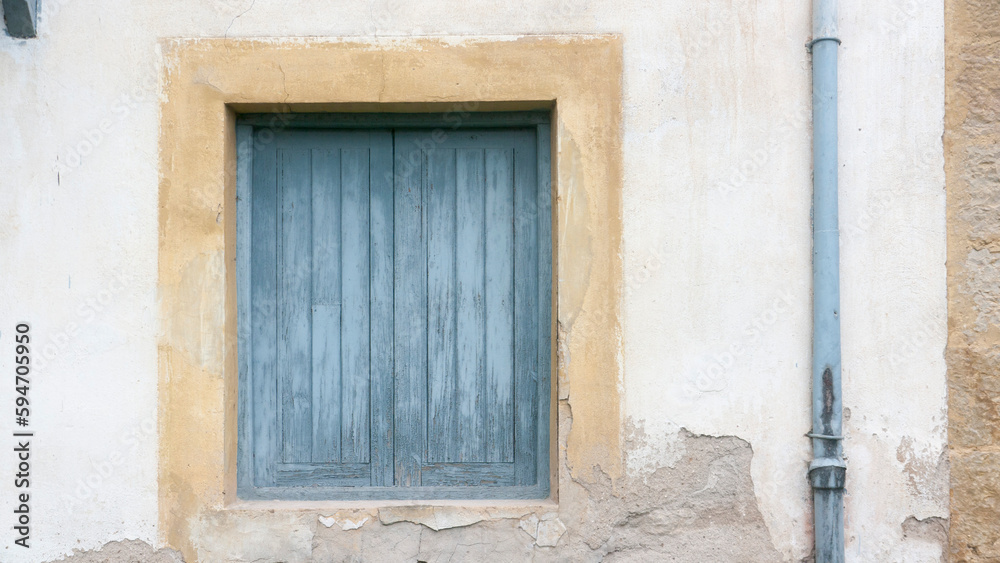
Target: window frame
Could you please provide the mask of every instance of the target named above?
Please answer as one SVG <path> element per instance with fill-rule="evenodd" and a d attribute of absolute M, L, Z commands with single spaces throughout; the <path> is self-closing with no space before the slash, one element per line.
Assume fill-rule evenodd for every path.
<path fill-rule="evenodd" d="M 550 416 L 554 400 L 552 343 L 555 336 L 555 311 L 553 216 L 551 111 L 481 112 L 454 111 L 442 113 L 252 113 L 238 115 L 236 126 L 236 245 L 237 357 L 238 373 L 237 396 L 237 497 L 241 500 L 420 500 L 544 499 L 549 497 L 552 486 L 550 468 L 550 443 L 557 426 Z M 346 487 L 320 486 L 284 487 L 261 487 L 253 485 L 252 406 L 249 390 L 251 355 L 250 290 L 250 261 L 252 159 L 255 127 L 263 132 L 294 129 L 418 129 L 445 133 L 456 129 L 508 128 L 532 128 L 535 132 L 538 170 L 536 203 L 539 244 L 539 293 L 538 392 L 536 445 L 535 456 L 537 483 L 527 486 L 444 486 L 390 487 L 368 486 Z"/>

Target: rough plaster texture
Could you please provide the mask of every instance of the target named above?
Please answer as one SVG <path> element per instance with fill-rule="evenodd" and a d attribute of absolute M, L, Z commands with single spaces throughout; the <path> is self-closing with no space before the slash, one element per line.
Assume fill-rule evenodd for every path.
<path fill-rule="evenodd" d="M 162 536 L 194 534 L 158 526 L 157 372 L 157 345 L 161 326 L 193 352 L 184 360 L 219 364 L 221 333 L 201 329 L 219 324 L 219 311 L 162 319 L 157 291 L 161 46 L 165 37 L 359 37 L 573 33 L 620 33 L 622 49 L 621 333 L 604 332 L 605 307 L 595 303 L 560 329 L 560 365 L 591 361 L 579 342 L 589 333 L 624 343 L 608 373 L 620 374 L 621 412 L 602 421 L 611 430 L 620 422 L 621 476 L 590 475 L 586 485 L 560 481 L 559 520 L 567 528 L 556 548 L 533 547 L 535 553 L 600 553 L 607 534 L 638 483 L 669 472 L 704 470 L 727 444 L 752 444 L 749 472 L 724 482 L 753 487 L 723 501 L 748 508 L 738 526 L 755 539 L 743 554 L 714 553 L 718 560 L 741 560 L 760 552 L 779 562 L 809 557 L 811 516 L 806 484 L 809 359 L 809 131 L 808 2 L 713 0 L 677 4 L 639 0 L 439 1 L 314 2 L 303 0 L 124 1 L 42 0 L 38 40 L 23 42 L 0 36 L 0 263 L 5 265 L 0 301 L 0 348 L 15 318 L 31 321 L 50 356 L 34 386 L 39 431 L 35 544 L 30 554 L 14 552 L 5 539 L 0 560 L 44 561 L 132 537 L 160 547 Z M 876 2 L 842 1 L 841 128 L 845 404 L 848 408 L 848 561 L 937 561 L 945 545 L 938 531 L 948 516 L 945 395 L 945 234 L 941 136 L 944 101 L 943 5 L 927 0 Z M 369 521 L 353 531 L 321 522 L 337 510 L 314 509 L 301 523 L 282 510 L 248 530 L 258 534 L 272 525 L 294 531 L 290 539 L 339 537 L 375 542 L 370 526 L 413 542 L 476 543 L 477 530 L 511 528 L 485 537 L 520 546 L 555 508 L 544 505 L 515 516 L 495 508 L 489 521 L 437 532 L 411 521 Z M 980 375 L 967 410 L 971 423 L 950 426 L 972 440 L 992 441 L 989 379 Z M 981 449 L 965 458 L 952 452 L 953 478 L 994 491 L 997 453 Z M 954 310 L 957 267 L 972 264 L 970 280 L 989 288 L 991 254 L 955 253 L 953 230 L 949 250 Z M 224 283 L 223 258 L 210 253 L 176 273 L 191 285 Z M 951 373 L 992 374 L 996 368 L 985 352 L 955 355 L 955 318 L 951 319 Z M 962 323 L 995 331 L 989 306 L 994 291 L 969 291 Z M 995 20 L 995 2 L 969 2 L 968 31 Z M 211 198 L 189 201 L 207 231 L 223 209 Z M 661 506 L 694 501 L 704 482 L 669 490 Z M 985 523 L 989 507 L 956 491 L 955 505 Z M 957 524 L 951 533 L 981 534 L 983 549 L 994 544 L 987 526 Z M 985 177 L 994 161 L 986 142 L 970 149 Z M 684 427 L 717 444 L 685 459 L 691 439 Z M 332 539 L 291 552 L 319 555 L 344 547 Z M 950 73 L 983 58 L 975 50 L 957 58 L 953 48 Z M 450 510 L 434 519 L 477 520 L 484 512 Z M 671 546 L 672 531 L 633 520 L 669 533 L 635 532 L 627 542 L 656 536 Z M 0 514 L 11 512 L 12 488 L 0 480 Z M 182 460 L 196 471 L 223 463 L 190 455 Z M 248 69 L 269 84 L 282 74 L 264 65 Z M 590 529 L 573 519 L 594 498 Z M 704 552 L 676 552 L 677 561 L 705 561 Z M 209 535 L 203 544 L 223 551 L 226 537 Z M 547 523 L 541 543 L 551 542 L 560 526 Z M 560 406 L 561 433 L 572 419 L 566 403 Z M 711 518 L 691 517 L 712 539 Z M 201 375 L 223 393 L 217 370 Z M 192 428 L 192 436 L 208 439 L 214 428 Z M 732 548 L 729 536 L 703 549 Z M 0 436 L 10 434 L 10 419 L 0 416 Z M 980 30 L 981 52 L 988 52 L 990 35 Z M 636 548 L 608 556 L 640 558 Z M 979 190 L 984 209 L 992 209 L 991 196 Z M 365 81 L 368 77 L 347 73 L 340 81 Z M 990 93 L 984 83 L 969 90 Z M 700 506 L 692 514 L 716 514 Z"/>
<path fill-rule="evenodd" d="M 74 551 L 74 555 L 56 560 L 52 563 L 183 563 L 183 559 L 177 551 L 166 548 L 157 550 L 147 543 L 137 540 L 125 540 L 127 541 L 109 542 L 99 549 L 90 551 Z"/>
<path fill-rule="evenodd" d="M 470 561 L 572 561 L 576 562 L 619 561 L 720 561 L 767 562 L 780 561 L 757 506 L 749 471 L 753 453 L 748 443 L 737 438 L 697 436 L 682 430 L 677 445 L 682 459 L 673 467 L 662 467 L 652 474 L 618 479 L 597 478 L 592 483 L 570 479 L 561 488 L 560 506 L 545 510 L 494 509 L 457 513 L 430 507 L 395 507 L 308 511 L 262 514 L 248 519 L 231 511 L 210 516 L 214 521 L 200 523 L 197 527 L 209 533 L 195 538 L 199 561 L 272 561 L 280 550 L 282 560 L 291 562 Z"/>
<path fill-rule="evenodd" d="M 760 510 L 782 558 L 798 561 L 811 551 L 811 496 L 804 476 L 808 458 L 811 322 L 809 59 L 801 44 L 810 18 L 809 3 L 703 3 L 689 8 L 699 14 L 695 26 L 673 29 L 659 40 L 687 55 L 682 66 L 646 58 L 646 70 L 627 75 L 626 98 L 642 108 L 625 118 L 625 416 L 642 421 L 648 441 L 628 451 L 630 469 L 640 471 L 678 459 L 671 447 L 678 426 L 706 435 L 736 435 L 753 445 L 752 475 Z M 943 544 L 904 533 L 907 518 L 948 518 L 947 420 L 944 351 L 946 336 L 944 182 L 941 137 L 943 129 L 943 4 L 932 2 L 840 2 L 840 197 L 843 364 L 847 469 L 846 533 L 848 561 L 938 561 Z M 696 68 L 727 68 L 727 72 L 699 73 Z M 651 107 L 640 103 L 647 97 L 661 100 Z M 658 159 L 643 158 L 645 151 L 664 156 Z"/>
<path fill-rule="evenodd" d="M 978 0 L 949 0 L 947 38 L 948 51 L 946 143 L 948 196 L 949 331 L 948 350 L 949 414 L 952 518 L 951 525 L 951 561 L 968 563 L 1000 560 L 1000 529 L 997 525 L 1000 493 L 1000 345 L 1000 11 L 995 3 Z"/>

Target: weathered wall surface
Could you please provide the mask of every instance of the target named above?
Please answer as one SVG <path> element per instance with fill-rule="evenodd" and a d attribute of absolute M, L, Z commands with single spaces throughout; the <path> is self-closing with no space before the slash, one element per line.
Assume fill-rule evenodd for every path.
<path fill-rule="evenodd" d="M 57 563 L 184 563 L 179 552 L 166 548 L 156 550 L 147 543 L 137 540 L 127 540 L 118 542 L 109 542 L 98 549 L 82 551 L 75 549 L 73 555 L 59 559 Z"/>
<path fill-rule="evenodd" d="M 997 525 L 1000 465 L 1000 415 L 998 411 L 998 383 L 1000 379 L 1000 181 L 1000 10 L 995 2 L 976 0 L 950 0 L 947 4 L 947 101 L 945 145 L 947 151 L 949 318 L 948 363 L 952 522 L 951 527 L 951 560 L 959 562 L 995 561 L 1000 557 L 1000 529 Z"/>
<path fill-rule="evenodd" d="M 810 443 L 801 436 L 809 426 L 809 371 L 811 353 L 809 65 L 800 35 L 809 25 L 809 3 L 693 3 L 697 18 L 652 39 L 684 54 L 682 65 L 671 65 L 665 56 L 656 77 L 652 60 L 627 78 L 629 99 L 657 98 L 658 103 L 626 116 L 625 246 L 626 250 L 625 411 L 649 439 L 628 453 L 632 471 L 681 462 L 671 447 L 678 426 L 703 435 L 736 434 L 753 445 L 752 477 L 761 512 L 782 558 L 796 561 L 811 551 L 809 490 L 804 476 Z M 948 516 L 946 439 L 944 186 L 941 141 L 943 118 L 943 5 L 933 2 L 866 2 L 840 1 L 840 178 L 841 270 L 844 393 L 847 466 L 846 532 L 848 561 L 938 561 L 944 549 L 937 536 L 908 534 L 905 522 Z"/>
<path fill-rule="evenodd" d="M 197 523 L 194 539 L 200 561 L 274 561 L 279 548 L 283 562 L 322 561 L 420 561 L 439 563 L 450 561 L 562 561 L 585 562 L 735 561 L 758 563 L 780 561 L 757 506 L 749 471 L 752 452 L 747 443 L 734 437 L 714 438 L 681 432 L 677 446 L 685 452 L 685 462 L 637 478 L 564 481 L 558 509 L 534 512 L 502 507 L 488 511 L 470 510 L 461 515 L 442 507 L 323 510 L 249 516 L 239 511 L 216 512 Z"/>
<path fill-rule="evenodd" d="M 622 474 L 614 479 L 598 474 L 561 483 L 558 513 L 509 514 L 439 532 L 388 509 L 344 515 L 280 512 L 226 538 L 189 531 L 206 560 L 273 558 L 273 547 L 248 540 L 273 529 L 289 529 L 286 560 L 343 560 L 349 552 L 372 560 L 398 552 L 404 559 L 476 559 L 477 549 L 579 560 L 798 561 L 809 556 L 811 517 L 805 471 L 808 460 L 810 206 L 808 2 L 713 0 L 680 4 L 638 0 L 438 1 L 315 2 L 302 0 L 125 1 L 42 0 L 40 38 L 26 42 L 0 38 L 0 260 L 4 273 L 0 301 L 0 349 L 17 320 L 28 320 L 45 351 L 33 390 L 39 439 L 35 461 L 33 545 L 29 556 L 3 540 L 2 561 L 40 561 L 100 548 L 109 542 L 135 538 L 160 548 L 169 532 L 158 525 L 157 341 L 163 326 L 183 333 L 213 362 L 220 336 L 198 332 L 205 318 L 160 319 L 157 280 L 160 39 L 167 37 L 346 37 L 576 33 L 619 33 L 623 43 L 623 295 L 620 363 Z M 848 561 L 939 561 L 949 504 L 944 350 L 946 331 L 944 201 L 941 140 L 944 99 L 943 6 L 929 0 L 842 1 L 841 123 L 844 362 L 848 469 Z M 951 386 L 954 440 L 953 471 L 957 479 L 992 491 L 989 383 L 996 310 L 990 221 L 972 207 L 994 205 L 988 190 L 997 143 L 986 143 L 997 102 L 955 102 L 989 90 L 989 39 L 979 27 L 995 19 L 995 4 L 968 0 L 959 39 L 968 38 L 965 52 L 952 51 L 952 109 L 950 135 L 978 136 L 958 155 L 970 164 L 951 168 L 951 220 L 969 224 L 968 231 L 951 231 L 951 370 L 968 376 L 966 388 Z M 995 540 L 971 518 L 952 528 L 954 550 L 973 542 L 985 554 Z M 586 319 L 562 335 L 561 362 L 588 361 L 566 351 L 593 326 Z M 11 514 L 14 488 L 0 480 L 0 514 Z M 953 501 L 974 516 L 975 489 Z M 10 435 L 12 420 L 0 416 L 0 436 Z M 0 370 L 9 374 L 9 355 L 0 354 Z M 371 517 L 360 529 L 349 529 L 365 513 Z M 202 531 L 221 524 L 200 520 Z"/>

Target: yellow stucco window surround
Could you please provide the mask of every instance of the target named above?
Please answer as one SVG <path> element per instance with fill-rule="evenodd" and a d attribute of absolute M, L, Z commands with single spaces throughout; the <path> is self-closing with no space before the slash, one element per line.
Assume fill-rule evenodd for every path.
<path fill-rule="evenodd" d="M 163 40 L 164 68 L 161 113 L 159 209 L 159 283 L 162 332 L 159 344 L 160 529 L 164 542 L 197 561 L 200 539 L 226 529 L 239 529 L 266 513 L 280 530 L 284 514 L 321 513 L 346 503 L 242 502 L 236 498 L 237 356 L 235 251 L 236 114 L 244 112 L 409 112 L 494 111 L 552 108 L 554 301 L 552 444 L 552 498 L 543 502 L 556 507 L 560 480 L 588 481 L 602 474 L 613 479 L 620 476 L 620 341 L 622 156 L 621 152 L 622 52 L 619 36 L 603 35 L 372 40 L 260 39 L 251 40 L 175 39 Z M 474 510 L 515 501 L 424 502 L 448 510 Z"/>

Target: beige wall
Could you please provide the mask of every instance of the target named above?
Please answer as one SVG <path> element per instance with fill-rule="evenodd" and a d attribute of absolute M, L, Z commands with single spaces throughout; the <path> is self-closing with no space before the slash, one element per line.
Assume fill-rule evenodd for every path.
<path fill-rule="evenodd" d="M 1000 354 L 1000 169 L 1000 6 L 995 2 L 971 0 L 949 0 L 947 7 L 947 111 L 945 143 L 948 198 L 949 331 L 948 350 L 949 406 L 949 444 L 951 464 L 951 561 L 971 563 L 1000 560 Z"/>

